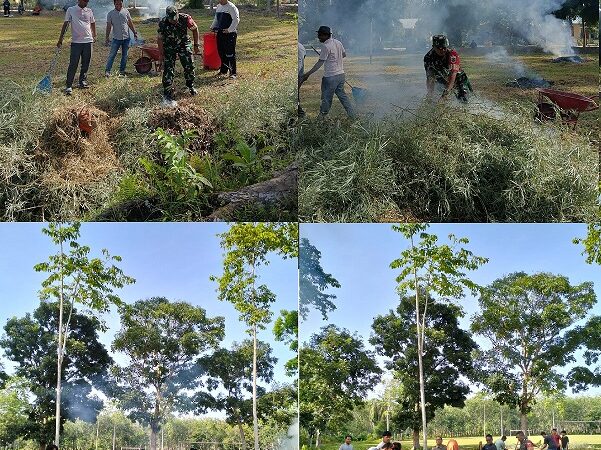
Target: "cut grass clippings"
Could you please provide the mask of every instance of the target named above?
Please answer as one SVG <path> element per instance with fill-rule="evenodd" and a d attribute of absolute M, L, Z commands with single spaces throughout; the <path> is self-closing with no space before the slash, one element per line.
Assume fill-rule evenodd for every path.
<path fill-rule="evenodd" d="M 302 165 L 299 190 L 299 204 L 301 220 L 314 221 L 380 222 L 397 220 L 447 222 L 585 222 L 593 220 L 596 213 L 598 155 L 588 139 L 559 124 L 534 122 L 530 112 L 517 106 L 502 115 L 475 114 L 465 110 L 437 106 L 424 107 L 416 112 L 418 118 L 406 119 L 392 118 L 380 121 L 358 121 L 348 126 L 345 122 L 337 126 L 310 119 L 303 122 L 296 137 Z"/>

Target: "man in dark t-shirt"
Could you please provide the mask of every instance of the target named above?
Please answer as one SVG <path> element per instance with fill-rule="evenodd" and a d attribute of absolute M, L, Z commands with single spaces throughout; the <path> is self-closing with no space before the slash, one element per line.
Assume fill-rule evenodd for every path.
<path fill-rule="evenodd" d="M 496 450 L 496 446 L 493 442 L 493 438 L 491 434 L 488 434 L 485 436 L 486 442 L 483 446 L 482 444 L 481 450 Z"/>
<path fill-rule="evenodd" d="M 541 431 L 541 435 L 543 438 L 543 445 L 540 450 L 557 450 L 557 444 L 555 440 L 552 435 L 547 433 L 543 431 L 542 433 Z"/>
<path fill-rule="evenodd" d="M 560 441 L 561 443 L 561 450 L 568 450 L 569 443 L 569 439 L 565 430 L 562 430 L 561 435 Z"/>

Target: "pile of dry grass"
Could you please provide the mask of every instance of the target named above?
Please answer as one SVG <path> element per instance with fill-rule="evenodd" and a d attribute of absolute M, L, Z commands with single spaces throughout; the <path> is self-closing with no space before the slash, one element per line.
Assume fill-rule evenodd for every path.
<path fill-rule="evenodd" d="M 214 117 L 204 109 L 193 103 L 188 103 L 180 102 L 176 107 L 172 108 L 157 107 L 152 110 L 148 122 L 148 126 L 152 129 L 161 128 L 172 134 L 177 135 L 185 131 L 196 131 L 197 137 L 190 143 L 190 149 L 194 152 L 201 154 L 207 154 L 212 144 L 216 128 Z"/>
<path fill-rule="evenodd" d="M 105 112 L 89 105 L 77 104 L 58 108 L 54 110 L 42 134 L 36 154 L 36 158 L 48 164 L 48 169 L 42 176 L 42 183 L 54 188 L 79 186 L 100 181 L 119 167 L 118 159 L 111 143 L 110 135 L 115 127 L 114 123 Z M 79 121 L 80 115 L 88 113 L 92 128 L 90 134 L 80 130 Z"/>

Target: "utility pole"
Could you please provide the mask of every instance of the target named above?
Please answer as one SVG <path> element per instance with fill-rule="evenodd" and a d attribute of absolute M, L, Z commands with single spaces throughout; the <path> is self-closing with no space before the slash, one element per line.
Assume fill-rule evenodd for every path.
<path fill-rule="evenodd" d="M 113 431 L 112 446 L 112 450 L 116 450 L 116 424 L 113 424 Z"/>
<path fill-rule="evenodd" d="M 504 435 L 503 418 L 503 407 L 504 406 L 500 405 L 500 435 L 502 436 Z"/>
<path fill-rule="evenodd" d="M 482 434 L 486 435 L 486 401 L 484 401 L 484 405 L 483 420 L 483 429 L 484 433 Z"/>

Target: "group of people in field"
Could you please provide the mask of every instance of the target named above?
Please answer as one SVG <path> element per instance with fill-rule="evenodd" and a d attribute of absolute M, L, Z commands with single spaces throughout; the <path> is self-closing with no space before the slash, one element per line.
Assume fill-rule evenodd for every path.
<path fill-rule="evenodd" d="M 555 427 L 549 432 L 541 431 L 542 443 L 539 447 L 536 447 L 523 431 L 518 431 L 515 436 L 516 440 L 515 446 L 515 450 L 542 450 L 569 450 L 569 437 L 564 429 L 560 435 Z M 509 446 L 506 442 L 508 437 L 504 435 L 494 442 L 491 434 L 485 435 L 485 443 L 480 442 L 479 446 L 479 450 L 508 450 Z M 382 435 L 382 441 L 376 446 L 371 447 L 367 450 L 401 450 L 401 442 L 397 441 L 392 441 L 392 433 L 386 430 Z M 445 446 L 442 436 L 436 436 L 436 445 L 432 447 L 432 450 L 459 450 L 459 443 L 453 438 L 449 439 Z M 352 436 L 347 434 L 345 437 L 344 443 L 340 445 L 339 450 L 353 450 L 352 440 Z"/>
<path fill-rule="evenodd" d="M 331 108 L 334 95 L 336 95 L 350 118 L 356 117 L 353 105 L 345 91 L 345 76 L 343 60 L 347 55 L 343 44 L 338 40 L 332 37 L 332 32 L 329 26 L 320 26 L 317 31 L 317 37 L 322 46 L 317 63 L 308 71 L 304 72 L 304 60 L 306 56 L 306 49 L 299 41 L 298 48 L 298 112 L 301 117 L 305 114 L 300 103 L 300 89 L 302 85 L 309 77 L 323 66 L 324 70 L 321 85 L 321 94 L 320 115 L 326 116 Z M 424 57 L 424 66 L 426 74 L 427 98 L 432 101 L 436 84 L 440 84 L 443 88 L 440 100 L 446 100 L 451 92 L 455 92 L 456 99 L 466 103 L 468 99 L 468 91 L 473 91 L 467 76 L 461 67 L 460 58 L 456 50 L 450 47 L 447 37 L 443 35 L 434 35 L 432 39 L 432 47 Z"/>
<path fill-rule="evenodd" d="M 173 83 L 175 71 L 175 62 L 178 56 L 183 68 L 186 85 L 191 95 L 197 94 L 194 84 L 195 76 L 193 54 L 200 55 L 200 45 L 198 27 L 191 16 L 178 11 L 175 6 L 167 6 L 164 17 L 159 21 L 157 40 L 163 68 L 162 82 L 165 101 L 173 102 Z M 76 72 L 79 66 L 79 88 L 84 89 L 89 88 L 87 77 L 92 57 L 93 44 L 97 39 L 96 23 L 92 9 L 88 7 L 89 0 L 78 0 L 77 4 L 67 8 L 57 47 L 61 48 L 67 28 L 71 25 L 71 35 L 70 60 L 67 73 L 65 94 L 71 95 Z M 217 47 L 221 62 L 220 75 L 228 75 L 232 78 L 236 78 L 236 54 L 237 28 L 240 21 L 239 9 L 229 0 L 219 0 L 210 30 L 217 34 Z M 110 78 L 113 63 L 119 50 L 121 50 L 121 59 L 119 69 L 119 76 L 125 76 L 131 31 L 137 42 L 138 35 L 128 10 L 123 5 L 123 0 L 114 0 L 114 9 L 107 14 L 106 22 L 105 45 L 111 45 L 105 68 L 105 76 Z M 188 34 L 188 30 L 192 32 L 193 44 Z M 112 30 L 112 41 L 108 40 Z"/>

